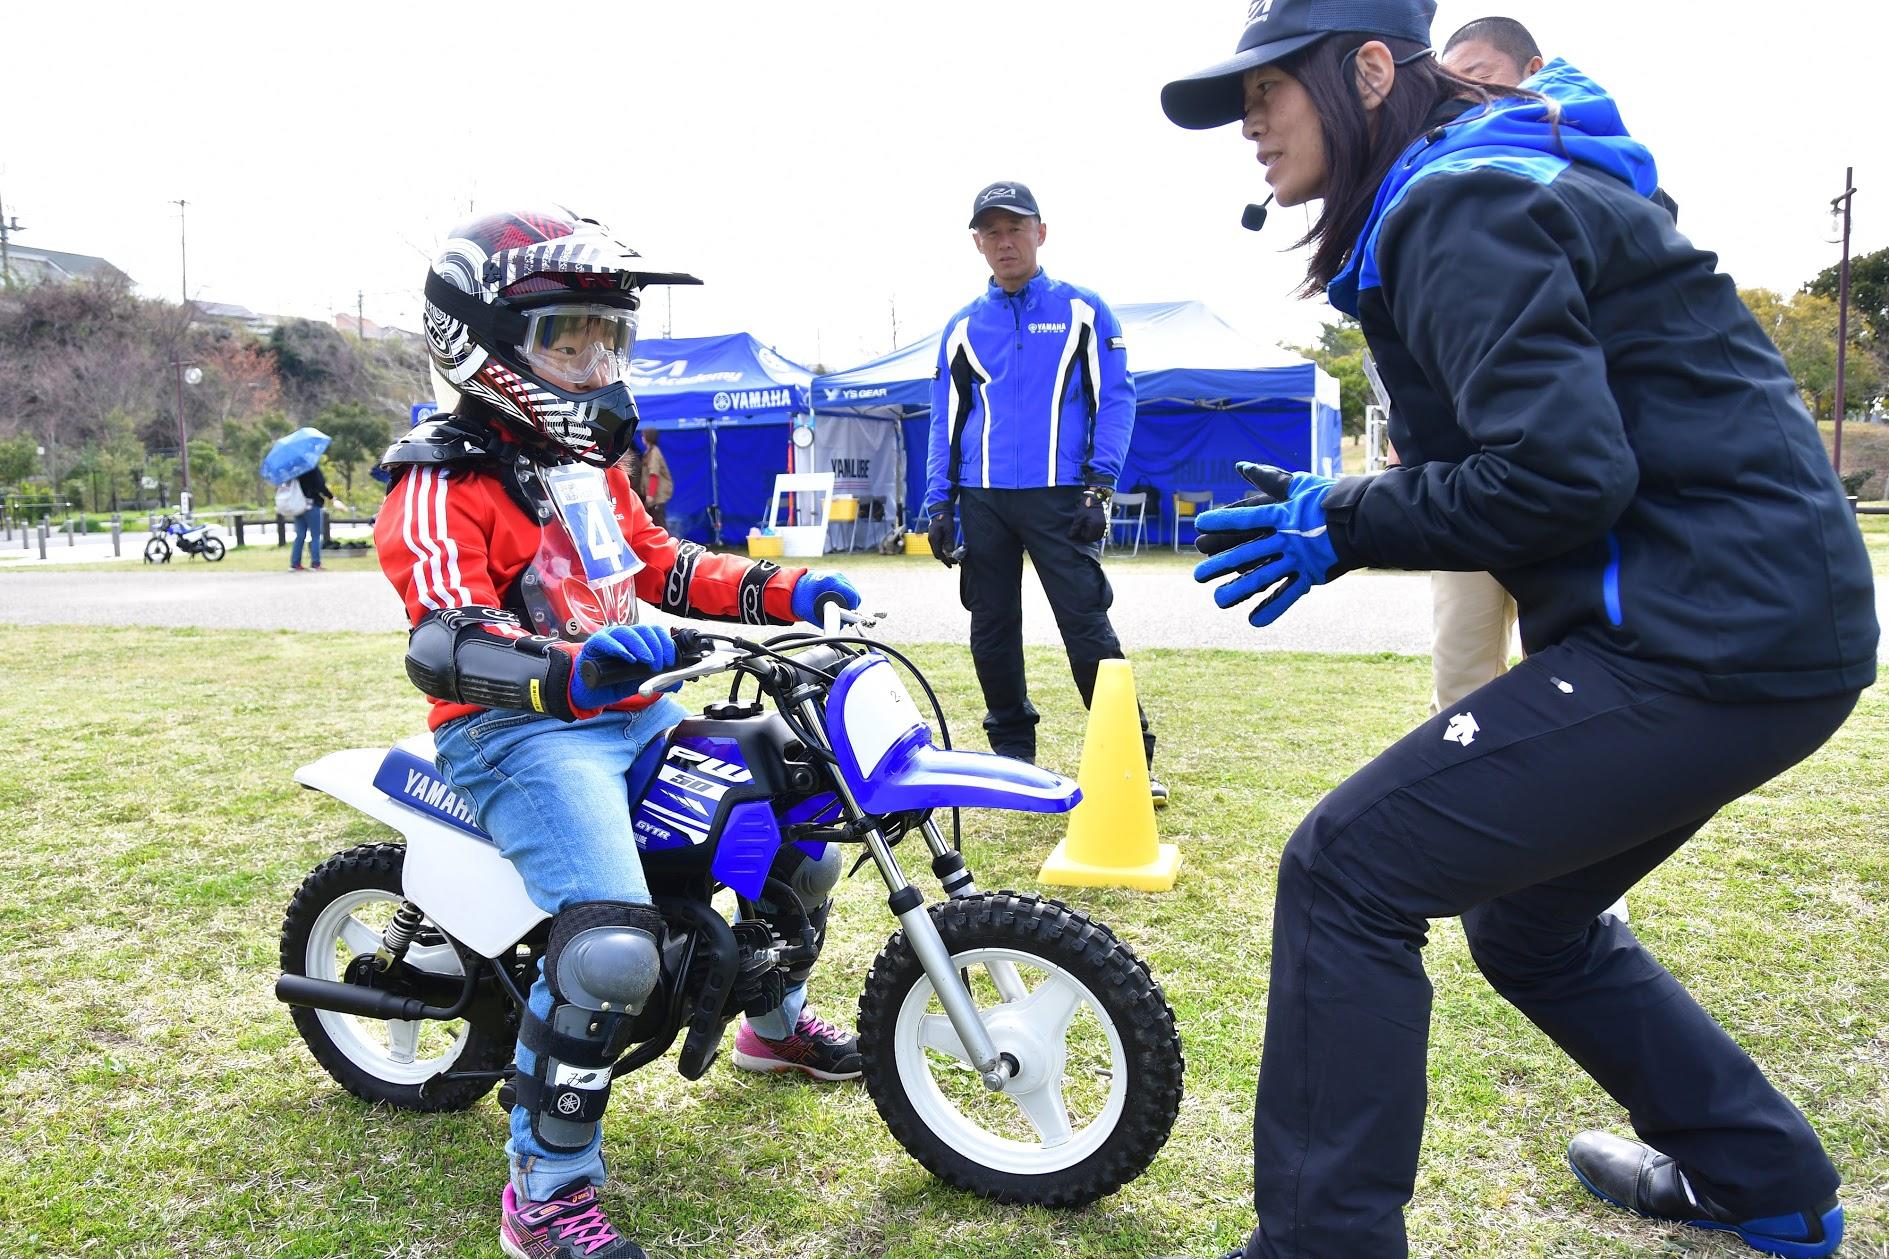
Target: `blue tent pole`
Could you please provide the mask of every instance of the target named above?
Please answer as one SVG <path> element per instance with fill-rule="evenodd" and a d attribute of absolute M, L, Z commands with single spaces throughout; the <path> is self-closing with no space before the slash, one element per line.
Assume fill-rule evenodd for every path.
<path fill-rule="evenodd" d="M 718 428 L 711 422 L 709 429 L 711 485 L 711 493 L 708 513 L 711 538 L 711 545 L 719 546 L 723 545 L 722 528 L 722 517 L 719 502 L 718 459 Z"/>

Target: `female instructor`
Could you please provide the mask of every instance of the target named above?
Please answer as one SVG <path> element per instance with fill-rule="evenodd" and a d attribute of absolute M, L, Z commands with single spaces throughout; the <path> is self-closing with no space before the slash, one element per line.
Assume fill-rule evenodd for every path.
<path fill-rule="evenodd" d="M 1202 516 L 1200 581 L 1228 578 L 1214 596 L 1223 609 L 1269 590 L 1249 619 L 1266 626 L 1308 589 L 1358 567 L 1492 571 L 1518 601 L 1526 661 L 1410 733 L 1325 798 L 1297 829 L 1280 859 L 1265 1043 L 1255 1112 L 1256 1229 L 1246 1256 L 1401 1257 L 1424 1119 L 1430 990 L 1420 958 L 1428 919 L 1459 915 L 1482 973 L 1623 1106 L 1640 1141 L 1584 1132 L 1568 1148 L 1574 1174 L 1598 1197 L 1648 1216 L 1734 1232 L 1757 1250 L 1788 1257 L 1829 1255 L 1842 1235 L 1837 1174 L 1804 1116 L 1606 907 L 1669 856 L 1721 808 L 1812 753 L 1837 729 L 1874 676 L 1877 630 L 1867 553 L 1787 368 L 1709 255 L 1691 245 L 1655 201 L 1656 166 L 1599 87 L 1559 60 L 1508 94 L 1447 74 L 1428 52 L 1431 0 L 1254 0 L 1235 57 L 1165 87 L 1163 109 L 1184 128 L 1242 122 L 1279 204 L 1322 203 L 1309 233 L 1308 287 L 1359 319 L 1393 401 L 1391 436 L 1405 463 L 1378 476 L 1337 479 L 1251 468 L 1260 496 Z"/>

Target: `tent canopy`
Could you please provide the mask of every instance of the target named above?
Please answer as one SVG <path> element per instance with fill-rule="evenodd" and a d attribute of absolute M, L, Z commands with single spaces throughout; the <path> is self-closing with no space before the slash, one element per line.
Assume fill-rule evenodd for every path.
<path fill-rule="evenodd" d="M 666 431 L 685 427 L 770 425 L 783 423 L 790 416 L 807 412 L 812 374 L 807 368 L 786 359 L 745 332 L 708 337 L 641 340 L 636 344 L 628 383 L 636 399 L 643 429 Z"/>
<path fill-rule="evenodd" d="M 1150 485 L 1164 497 L 1150 508 L 1158 536 L 1166 533 L 1166 496 L 1177 491 L 1211 490 L 1219 501 L 1232 501 L 1246 492 L 1233 464 L 1243 458 L 1336 475 L 1340 436 L 1337 382 L 1315 364 L 1289 352 L 1263 346 L 1239 333 L 1200 301 L 1129 303 L 1114 309 L 1122 325 L 1137 393 L 1136 427 L 1118 485 L 1120 492 Z M 922 509 L 931 388 L 942 331 L 850 370 L 821 376 L 812 381 L 812 409 L 816 416 L 843 414 L 902 422 L 907 452 L 906 513 Z"/>
<path fill-rule="evenodd" d="M 740 538 L 760 520 L 774 474 L 787 468 L 787 430 L 792 418 L 807 413 L 812 373 L 743 332 L 709 337 L 641 340 L 637 343 L 629 380 L 644 431 L 665 434 L 659 441 L 674 480 L 674 493 L 668 505 L 669 529 L 675 535 L 703 541 Z M 719 532 L 710 516 L 712 506 L 722 512 Z"/>

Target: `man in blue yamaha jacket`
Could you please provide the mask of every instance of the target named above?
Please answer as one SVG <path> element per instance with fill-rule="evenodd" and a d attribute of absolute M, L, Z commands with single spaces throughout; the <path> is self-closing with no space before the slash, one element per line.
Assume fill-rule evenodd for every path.
<path fill-rule="evenodd" d="M 969 226 L 993 277 L 984 293 L 952 317 L 945 329 L 932 391 L 926 502 L 932 553 L 948 566 L 962 562 L 960 598 L 972 617 L 970 646 L 988 710 L 983 724 L 995 752 L 1033 762 L 1038 714 L 1029 700 L 1022 647 L 1022 558 L 1027 551 L 1052 607 L 1081 697 L 1090 704 L 1099 660 L 1124 656 L 1107 614 L 1113 593 L 1099 562 L 1113 488 L 1127 450 L 1134 420 L 1135 394 L 1119 322 L 1095 292 L 1046 276 L 1035 261 L 1047 232 L 1029 187 L 1002 180 L 978 192 Z M 1155 740 L 1142 714 L 1143 746 L 1151 764 Z M 1151 779 L 1156 805 L 1166 804 L 1167 790 Z"/>

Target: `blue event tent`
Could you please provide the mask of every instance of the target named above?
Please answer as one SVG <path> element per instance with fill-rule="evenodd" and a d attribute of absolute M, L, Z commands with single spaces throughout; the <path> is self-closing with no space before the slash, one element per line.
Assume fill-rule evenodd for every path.
<path fill-rule="evenodd" d="M 1150 506 L 1150 533 L 1167 536 L 1167 494 L 1210 489 L 1221 503 L 1242 497 L 1248 490 L 1233 468 L 1242 459 L 1337 475 L 1341 435 L 1338 383 L 1317 365 L 1285 351 L 1266 348 L 1240 334 L 1199 301 L 1128 304 L 1114 308 L 1122 324 L 1137 393 L 1136 424 L 1118 490 L 1152 487 L 1161 497 Z M 904 514 L 908 520 L 922 510 L 931 389 L 941 332 L 856 368 L 817 377 L 811 384 L 815 426 L 829 417 L 851 416 L 900 422 L 906 451 Z"/>
<path fill-rule="evenodd" d="M 775 475 L 788 467 L 790 423 L 808 412 L 811 372 L 743 333 L 707 337 L 638 340 L 629 383 L 638 404 L 642 430 L 663 433 L 660 443 L 676 484 L 668 509 L 669 530 L 696 541 L 737 540 L 762 518 Z"/>

